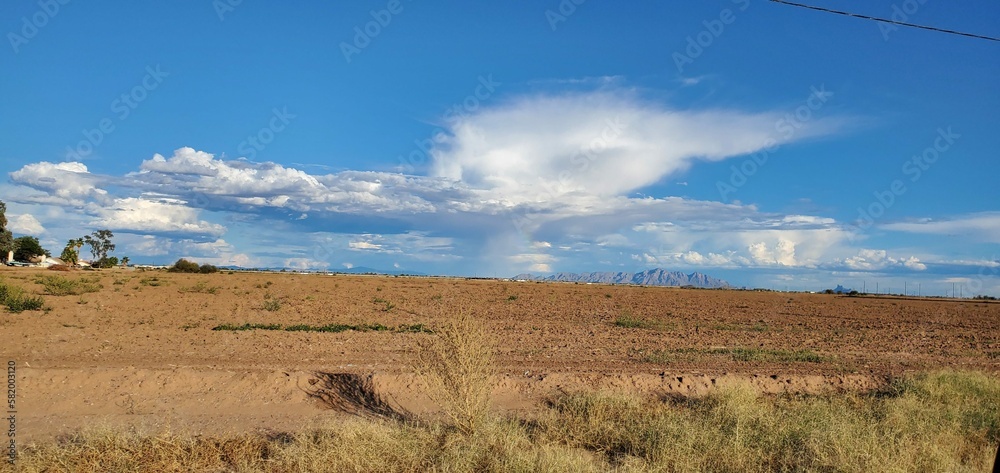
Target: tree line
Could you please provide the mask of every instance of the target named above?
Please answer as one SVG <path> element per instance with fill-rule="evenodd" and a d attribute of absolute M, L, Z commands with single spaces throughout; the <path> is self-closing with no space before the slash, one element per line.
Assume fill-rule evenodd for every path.
<path fill-rule="evenodd" d="M 80 250 L 85 245 L 89 246 L 92 257 L 91 266 L 97 268 L 108 268 L 120 265 L 127 265 L 130 260 L 127 256 L 120 258 L 108 255 L 116 250 L 116 246 L 112 240 L 114 236 L 113 231 L 106 229 L 101 229 L 79 238 L 69 239 L 59 258 L 68 265 L 75 265 L 79 263 Z M 29 262 L 38 257 L 51 257 L 50 251 L 42 247 L 37 237 L 28 235 L 14 238 L 12 233 L 7 227 L 8 221 L 6 217 L 6 204 L 0 200 L 0 259 L 7 260 L 8 255 L 13 251 L 13 261 Z"/>

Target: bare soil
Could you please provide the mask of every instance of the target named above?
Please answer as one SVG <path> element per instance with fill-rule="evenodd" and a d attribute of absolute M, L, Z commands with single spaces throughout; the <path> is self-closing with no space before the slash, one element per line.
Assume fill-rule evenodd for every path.
<path fill-rule="evenodd" d="M 417 414 L 435 411 L 412 373 L 412 354 L 427 332 L 367 331 L 321 332 L 270 330 L 229 331 L 212 329 L 223 324 L 270 324 L 424 326 L 432 329 L 462 310 L 480 319 L 496 337 L 501 376 L 495 395 L 497 409 L 529 413 L 554 392 L 584 389 L 620 389 L 662 396 L 700 394 L 719 384 L 747 380 L 767 393 L 879 389 L 895 376 L 946 368 L 1000 373 L 1000 304 L 982 301 L 877 297 L 432 278 L 249 273 L 193 275 L 127 270 L 57 272 L 3 267 L 0 278 L 43 295 L 37 276 L 99 277 L 102 290 L 81 295 L 45 296 L 46 312 L 0 313 L 1 357 L 16 364 L 18 442 L 47 441 L 85 427 L 131 428 L 151 432 L 166 429 L 195 433 L 282 432 L 320 426 L 346 415 L 332 405 L 324 379 L 345 373 L 371 380 L 383 397 Z"/>

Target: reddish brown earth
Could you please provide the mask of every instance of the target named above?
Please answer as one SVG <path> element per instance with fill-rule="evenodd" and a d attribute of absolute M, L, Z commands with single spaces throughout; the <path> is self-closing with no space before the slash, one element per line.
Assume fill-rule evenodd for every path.
<path fill-rule="evenodd" d="M 433 410 L 411 373 L 410 360 L 419 340 L 431 334 L 379 331 L 328 333 L 275 331 L 212 331 L 219 324 L 267 323 L 325 325 L 330 323 L 438 326 L 462 310 L 481 320 L 496 337 L 501 376 L 495 397 L 498 409 L 531 412 L 546 397 L 563 389 L 618 389 L 659 395 L 703 393 L 717 384 L 748 380 L 767 393 L 875 389 L 895 375 L 945 368 L 1000 372 L 1000 304 L 956 300 L 853 297 L 828 295 L 428 278 L 236 273 L 232 274 L 190 275 L 138 271 L 66 272 L 3 268 L 0 275 L 6 282 L 40 294 L 44 288 L 33 280 L 38 276 L 99 277 L 104 289 L 92 294 L 44 297 L 49 310 L 0 315 L 3 360 L 16 362 L 18 439 L 43 441 L 82 427 L 132 426 L 149 432 L 166 428 L 207 433 L 297 430 L 335 420 L 344 415 L 308 394 L 322 387 L 319 373 L 373 374 L 378 390 L 404 407 L 418 413 Z M 725 350 L 742 349 L 769 357 L 762 361 L 738 361 Z M 643 328 L 620 327 L 614 321 L 623 316 L 646 321 Z M 787 361 L 787 355 L 801 349 L 814 361 Z M 277 311 L 265 310 L 265 302 L 279 300 Z"/>

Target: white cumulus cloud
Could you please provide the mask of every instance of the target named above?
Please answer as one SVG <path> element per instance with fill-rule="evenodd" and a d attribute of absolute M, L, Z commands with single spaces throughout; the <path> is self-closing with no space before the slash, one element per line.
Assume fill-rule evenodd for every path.
<path fill-rule="evenodd" d="M 9 219 L 9 230 L 15 233 L 27 235 L 33 235 L 37 236 L 46 232 L 46 230 L 38 219 L 36 219 L 32 214 L 20 214 Z"/>
<path fill-rule="evenodd" d="M 197 219 L 198 211 L 175 200 L 153 200 L 129 197 L 115 200 L 113 204 L 96 210 L 99 217 L 95 223 L 100 227 L 137 233 L 171 233 L 187 235 L 203 235 L 217 237 L 225 233 L 226 227 Z"/>
<path fill-rule="evenodd" d="M 890 256 L 886 250 L 862 249 L 855 255 L 836 262 L 834 263 L 850 270 L 859 270 L 864 271 L 883 270 L 903 268 L 915 271 L 924 271 L 928 267 L 913 255 L 905 258 L 897 258 Z"/>

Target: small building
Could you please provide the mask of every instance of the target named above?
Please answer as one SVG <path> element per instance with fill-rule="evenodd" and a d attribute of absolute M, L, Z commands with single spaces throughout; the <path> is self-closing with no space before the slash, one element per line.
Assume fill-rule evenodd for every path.
<path fill-rule="evenodd" d="M 37 263 L 38 266 L 46 268 L 50 267 L 54 265 L 65 265 L 66 263 L 62 260 L 58 258 L 50 257 L 44 257 L 41 261 Z"/>

